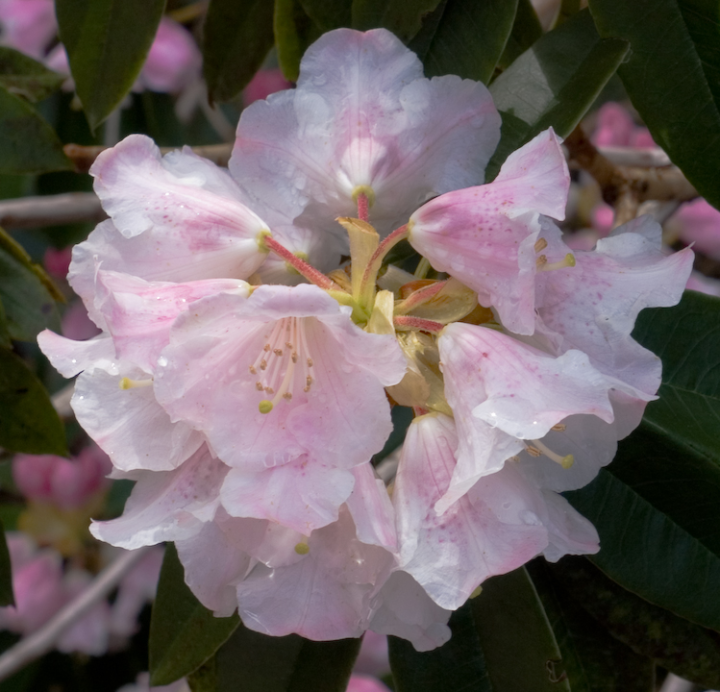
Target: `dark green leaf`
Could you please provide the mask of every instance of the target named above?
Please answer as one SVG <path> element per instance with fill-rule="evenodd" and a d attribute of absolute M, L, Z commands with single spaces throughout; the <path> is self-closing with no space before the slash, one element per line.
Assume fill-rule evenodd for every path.
<path fill-rule="evenodd" d="M 518 0 L 487 0 L 481 3 L 474 0 L 448 0 L 432 40 L 424 58 L 426 76 L 453 74 L 485 83 L 489 81 L 502 54 L 513 26 Z"/>
<path fill-rule="evenodd" d="M 301 5 L 307 14 L 323 32 L 342 27 L 350 27 L 352 20 L 352 0 L 300 0 Z"/>
<path fill-rule="evenodd" d="M 630 593 L 604 575 L 585 558 L 569 556 L 550 568 L 574 599 L 613 636 L 643 656 L 653 659 L 661 666 L 685 678 L 704 686 L 716 688 L 720 685 L 720 634 L 693 624 Z"/>
<path fill-rule="evenodd" d="M 543 30 L 534 8 L 529 0 L 518 0 L 517 10 L 511 33 L 508 39 L 503 53 L 499 61 L 499 65 L 502 69 L 506 69 L 516 59 L 533 45 L 543 34 Z"/>
<path fill-rule="evenodd" d="M 24 100 L 12 94 L 0 85 L 0 161 L 0 174 L 42 173 L 51 171 L 72 169 L 72 164 L 64 153 L 60 142 L 55 133 L 45 120 Z"/>
<path fill-rule="evenodd" d="M 117 108 L 131 89 L 146 59 L 159 25 L 165 6 L 165 0 L 56 0 L 55 4 L 59 27 L 60 38 L 66 49 L 77 93 L 91 128 L 97 127 Z"/>
<path fill-rule="evenodd" d="M 19 357 L 7 350 L 0 349 L 0 446 L 10 451 L 38 454 L 56 454 L 66 456 L 67 452 L 63 426 L 45 390 L 40 382 Z"/>
<path fill-rule="evenodd" d="M 544 558 L 539 558 L 526 565 L 538 592 L 561 651 L 564 671 L 573 692 L 654 692 L 654 663 L 648 658 L 639 655 L 609 634 L 606 629 L 595 620 L 565 591 L 551 574 Z"/>
<path fill-rule="evenodd" d="M 213 0 L 210 5 L 204 27 L 204 74 L 208 85 L 210 101 L 226 101 L 237 95 L 249 82 L 261 65 L 274 43 L 273 22 L 273 3 L 265 0 Z"/>
<path fill-rule="evenodd" d="M 639 317 L 633 336 L 644 346 L 661 357 L 663 364 L 663 383 L 659 391 L 660 399 L 648 405 L 644 421 L 657 434 L 671 439 L 681 446 L 700 453 L 712 460 L 720 467 L 720 358 L 717 350 L 720 339 L 720 299 L 691 291 L 687 291 L 680 304 L 676 307 L 643 311 Z"/>
<path fill-rule="evenodd" d="M 440 0 L 352 0 L 352 25 L 354 29 L 365 30 L 382 27 L 391 31 L 403 41 L 407 43 L 420 31 L 424 17 L 433 12 L 440 3 Z"/>
<path fill-rule="evenodd" d="M 1 521 L 0 523 L 0 606 L 6 606 L 15 605 L 13 590 L 11 565 L 9 552 L 5 537 L 5 531 Z"/>
<path fill-rule="evenodd" d="M 423 63 L 442 19 L 444 12 L 449 0 L 441 0 L 434 11 L 424 16 L 420 30 L 407 45 L 409 49 L 416 53 Z"/>
<path fill-rule="evenodd" d="M 0 299 L 3 305 L 9 333 L 14 340 L 33 341 L 39 332 L 46 328 L 60 332 L 60 320 L 55 301 L 43 283 L 26 263 L 22 263 L 7 251 L 0 237 Z"/>
<path fill-rule="evenodd" d="M 441 690 L 448 690 L 468 692 L 494 692 L 487 673 L 471 606 L 468 602 L 452 614 L 449 622 L 452 632 L 452 638 L 441 647 L 427 652 L 417 652 L 409 641 L 391 636 L 389 640 L 390 661 L 397 692 L 437 692 Z"/>
<path fill-rule="evenodd" d="M 521 690 L 531 690 L 535 692 L 569 692 L 570 688 L 567 682 L 562 657 L 542 604 L 533 584 L 524 568 L 520 568 L 510 573 L 489 579 L 482 586 L 482 591 L 471 603 L 488 673 L 492 682 L 493 692 L 513 692 Z"/>
<path fill-rule="evenodd" d="M 655 140 L 681 169 L 702 195 L 716 206 L 720 206 L 720 187 L 717 182 L 717 161 L 720 156 L 720 34 L 720 11 L 717 0 L 655 0 L 651 2 L 628 2 L 624 0 L 591 0 L 590 5 L 601 35 L 620 38 L 631 42 L 632 50 L 627 61 L 618 70 L 627 92 Z"/>
<path fill-rule="evenodd" d="M 373 465 L 377 465 L 400 446 L 404 440 L 408 429 L 413 419 L 413 414 L 412 409 L 402 406 L 393 406 L 391 413 L 393 425 L 393 430 L 386 442 L 382 450 L 375 455 L 372 460 Z"/>
<path fill-rule="evenodd" d="M 153 606 L 150 630 L 149 652 L 151 685 L 166 685 L 193 672 L 210 659 L 240 624 L 237 614 L 226 618 L 217 618 L 198 601 L 184 582 L 184 571 L 173 544 L 168 543 L 158 584 L 157 596 Z"/>
<path fill-rule="evenodd" d="M 0 46 L 0 84 L 10 92 L 32 101 L 42 100 L 61 87 L 65 77 L 46 68 L 43 64 L 20 52 L 7 47 Z"/>
<path fill-rule="evenodd" d="M 631 436 L 620 443 L 615 461 L 585 488 L 566 494 L 573 506 L 597 526 L 601 541 L 601 550 L 592 560 L 616 582 L 651 602 L 707 627 L 720 631 L 720 601 L 717 597 L 720 572 L 720 469 L 706 458 L 656 433 L 644 422 Z"/>
<path fill-rule="evenodd" d="M 305 12 L 299 0 L 276 0 L 274 10 L 274 30 L 279 62 L 285 77 L 291 81 L 298 81 L 300 61 L 307 47 L 319 37 L 321 31 Z"/>
<path fill-rule="evenodd" d="M 492 180 L 509 154 L 527 142 L 540 132 L 552 126 L 560 137 L 567 136 L 585 114 L 627 53 L 627 43 L 618 39 L 600 39 L 588 10 L 584 10 L 539 40 L 492 83 L 490 90 L 503 120 L 500 143 L 487 169 L 486 180 Z"/>
<path fill-rule="evenodd" d="M 216 667 L 216 657 L 214 656 L 188 676 L 187 679 L 191 692 L 217 692 L 218 688 L 217 672 Z"/>
<path fill-rule="evenodd" d="M 215 656 L 215 672 L 217 683 L 217 692 L 237 692 L 238 681 L 242 680 L 242 692 L 345 692 L 361 644 L 361 639 L 347 639 L 324 642 L 309 641 L 297 635 L 273 637 L 252 631 L 241 625 Z"/>
<path fill-rule="evenodd" d="M 9 327 L 5 310 L 1 300 L 0 301 L 0 348 L 11 348 L 11 339 L 9 331 Z"/>

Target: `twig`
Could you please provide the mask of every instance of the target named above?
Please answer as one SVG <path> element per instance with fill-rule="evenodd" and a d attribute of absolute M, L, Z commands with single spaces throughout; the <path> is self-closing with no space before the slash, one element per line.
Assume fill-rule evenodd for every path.
<path fill-rule="evenodd" d="M 0 656 L 0 681 L 6 679 L 29 663 L 52 650 L 61 634 L 88 613 L 90 609 L 111 592 L 125 575 L 133 568 L 146 553 L 149 548 L 142 548 L 137 550 L 125 552 L 97 576 L 87 589 L 62 609 L 38 631 L 27 637 Z"/>
<path fill-rule="evenodd" d="M 74 144 L 69 144 L 64 147 L 65 154 L 74 162 L 76 172 L 86 173 L 99 154 L 106 148 L 102 146 L 85 146 Z M 210 145 L 192 147 L 192 151 L 198 155 L 208 159 L 221 166 L 226 166 L 229 160 L 233 145 L 230 143 L 226 144 Z M 165 154 L 174 151 L 178 147 L 162 147 L 160 153 Z"/>
<path fill-rule="evenodd" d="M 100 201 L 94 193 L 68 193 L 0 201 L 0 226 L 10 229 L 25 229 L 82 222 L 99 222 L 107 217 L 101 206 Z"/>
<path fill-rule="evenodd" d="M 646 148 L 599 146 L 597 148 L 600 153 L 616 165 L 621 166 L 642 167 L 646 168 L 670 166 L 673 164 L 665 151 L 658 147 Z"/>

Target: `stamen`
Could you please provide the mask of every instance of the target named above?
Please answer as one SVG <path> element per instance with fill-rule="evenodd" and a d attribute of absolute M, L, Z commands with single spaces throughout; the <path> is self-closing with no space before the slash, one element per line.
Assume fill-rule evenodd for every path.
<path fill-rule="evenodd" d="M 540 456 L 541 453 L 555 462 L 565 469 L 569 469 L 574 464 L 574 456 L 570 454 L 562 457 L 551 450 L 539 440 L 531 440 L 535 448 L 528 446 L 527 449 L 528 453 L 535 457 Z M 532 450 L 539 453 L 533 453 Z"/>
<path fill-rule="evenodd" d="M 561 432 L 566 430 L 566 426 L 564 423 L 560 423 L 553 426 L 552 426 L 551 430 Z"/>
<path fill-rule="evenodd" d="M 140 388 L 150 386 L 154 383 L 152 378 L 145 380 L 135 380 L 125 377 L 120 380 L 119 385 L 120 389 L 125 390 L 136 388 Z"/>
<path fill-rule="evenodd" d="M 541 456 L 542 452 L 538 449 L 527 444 L 526 449 L 526 450 L 531 457 L 537 458 Z"/>
<path fill-rule="evenodd" d="M 536 242 L 534 246 L 535 251 L 539 253 L 540 252 L 545 249 L 548 245 L 547 240 L 543 238 L 539 238 Z"/>
<path fill-rule="evenodd" d="M 536 266 L 539 271 L 549 271 L 576 266 L 576 261 L 574 256 L 572 253 L 568 253 L 563 259 L 557 262 L 548 263 L 546 255 L 540 255 L 536 260 Z"/>

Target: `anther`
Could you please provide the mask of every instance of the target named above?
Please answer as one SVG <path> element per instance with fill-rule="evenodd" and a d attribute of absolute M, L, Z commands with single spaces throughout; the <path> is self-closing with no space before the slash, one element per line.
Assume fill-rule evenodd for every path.
<path fill-rule="evenodd" d="M 562 423 L 560 423 L 553 426 L 552 426 L 551 430 L 555 431 L 562 432 L 566 430 L 566 425 Z"/>
<path fill-rule="evenodd" d="M 258 381 L 257 383 L 256 381 L 256 389 L 259 391 L 264 391 L 264 387 L 262 383 L 263 382 Z"/>
<path fill-rule="evenodd" d="M 297 352 L 293 352 L 291 356 L 292 361 L 293 363 L 297 363 L 298 361 L 298 356 Z"/>
<path fill-rule="evenodd" d="M 278 348 L 274 349 L 273 348 L 273 352 L 276 356 L 280 357 L 284 354 L 283 353 L 282 349 Z"/>
<path fill-rule="evenodd" d="M 266 343 L 263 348 L 264 351 L 269 352 L 271 349 L 271 347 L 269 343 Z"/>
<path fill-rule="evenodd" d="M 307 365 L 308 367 L 312 367 L 313 365 L 313 360 L 311 358 L 307 358 Z"/>
<path fill-rule="evenodd" d="M 533 456 L 539 456 L 541 453 L 555 462 L 565 469 L 569 469 L 574 463 L 574 457 L 572 454 L 561 456 L 551 450 L 539 440 L 532 440 L 533 445 L 538 449 L 534 449 L 539 454 L 533 454 L 530 450 L 534 448 L 528 446 L 527 451 Z"/>
<path fill-rule="evenodd" d="M 293 396 L 291 392 L 286 392 L 282 395 L 284 399 L 288 400 L 288 401 L 292 399 L 292 395 Z"/>
<path fill-rule="evenodd" d="M 286 341 L 285 344 L 286 347 L 291 350 L 293 349 L 293 344 L 288 341 Z"/>
<path fill-rule="evenodd" d="M 249 372 L 254 375 L 258 373 L 257 372 L 256 368 L 252 365 L 250 366 L 249 367 Z"/>
<path fill-rule="evenodd" d="M 531 457 L 537 458 L 541 456 L 542 452 L 538 449 L 532 446 L 528 445 L 527 444 L 526 449 L 526 450 Z"/>
<path fill-rule="evenodd" d="M 539 238 L 536 242 L 534 246 L 535 252 L 540 252 L 545 249 L 548 245 L 547 240 L 543 238 Z"/>
<path fill-rule="evenodd" d="M 549 263 L 548 264 L 546 255 L 540 255 L 536 260 L 536 265 L 539 270 L 544 271 L 550 271 L 565 268 L 575 267 L 576 263 L 575 257 L 572 253 L 568 253 L 563 259 L 557 262 Z"/>
<path fill-rule="evenodd" d="M 267 361 L 264 359 L 263 359 L 260 364 L 260 368 L 261 370 L 265 370 L 267 367 Z"/>

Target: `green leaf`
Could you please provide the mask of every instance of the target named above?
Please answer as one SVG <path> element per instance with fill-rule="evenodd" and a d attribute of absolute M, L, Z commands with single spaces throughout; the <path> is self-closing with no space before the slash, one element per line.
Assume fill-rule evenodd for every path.
<path fill-rule="evenodd" d="M 513 26 L 518 0 L 487 0 L 480 2 L 473 0 L 448 0 L 429 47 L 424 57 L 425 71 L 428 77 L 439 75 L 454 74 L 467 78 L 488 83 L 502 54 Z"/>
<path fill-rule="evenodd" d="M 291 81 L 297 81 L 299 74 L 300 61 L 307 47 L 318 38 L 321 32 L 317 26 L 305 12 L 299 0 L 276 0 L 274 10 L 274 30 L 279 62 L 285 77 Z"/>
<path fill-rule="evenodd" d="M 10 606 L 15 604 L 12 581 L 12 572 L 9 552 L 6 540 L 4 526 L 0 520 L 0 606 Z"/>
<path fill-rule="evenodd" d="M 7 350 L 0 349 L 0 446 L 10 451 L 34 454 L 54 454 L 67 456 L 64 430 L 61 422 L 45 390 L 40 382 L 19 357 Z"/>
<path fill-rule="evenodd" d="M 60 38 L 66 49 L 77 93 L 91 128 L 94 129 L 115 110 L 130 91 L 144 64 L 158 28 L 165 6 L 165 0 L 56 0 L 55 6 L 59 27 Z"/>
<path fill-rule="evenodd" d="M 166 685 L 193 672 L 209 660 L 239 625 L 240 621 L 237 615 L 225 618 L 217 618 L 198 601 L 184 582 L 184 571 L 173 544 L 167 544 L 165 555 L 159 579 L 156 599 L 152 611 L 150 630 L 149 653 L 151 684 L 155 686 Z"/>
<path fill-rule="evenodd" d="M 336 28 L 345 27 L 350 27 L 352 22 L 352 0 L 299 0 L 305 12 L 323 32 L 327 32 Z"/>
<path fill-rule="evenodd" d="M 210 102 L 229 100 L 238 94 L 249 82 L 260 67 L 274 43 L 273 22 L 273 3 L 265 0 L 212 0 L 205 20 L 203 53 L 204 59 L 204 74 L 208 85 Z"/>
<path fill-rule="evenodd" d="M 60 318 L 54 298 L 31 267 L 29 262 L 25 263 L 18 260 L 16 255 L 9 253 L 0 234 L 0 299 L 3 305 L 9 335 L 15 340 L 34 341 L 38 333 L 46 328 L 60 332 Z"/>
<path fill-rule="evenodd" d="M 34 102 L 42 100 L 60 88 L 66 78 L 50 70 L 41 63 L 22 53 L 7 47 L 0 46 L 0 85 L 12 93 Z"/>
<path fill-rule="evenodd" d="M 471 605 L 467 603 L 452 614 L 449 625 L 452 631 L 452 638 L 441 647 L 427 652 L 417 652 L 409 641 L 392 636 L 389 637 L 390 662 L 397 692 L 437 692 L 441 690 L 454 690 L 472 692 L 493 692 L 476 628 Z"/>
<path fill-rule="evenodd" d="M 535 692 L 569 692 L 560 650 L 536 590 L 525 569 L 520 568 L 507 574 L 489 579 L 483 583 L 481 593 L 471 601 L 472 608 L 488 673 L 492 682 L 493 692 L 513 692 L 517 690 L 531 690 Z"/>
<path fill-rule="evenodd" d="M 560 137 L 566 137 L 578 124 L 627 53 L 627 42 L 617 39 L 600 39 L 589 12 L 585 9 L 540 39 L 492 83 L 490 90 L 502 117 L 501 141 L 487 169 L 486 180 L 492 180 L 509 154 L 523 145 L 540 132 L 552 126 Z"/>
<path fill-rule="evenodd" d="M 242 692 L 345 692 L 361 643 L 361 639 L 346 639 L 323 642 L 309 641 L 297 635 L 273 637 L 253 631 L 241 625 L 227 642 L 218 652 L 215 659 L 216 692 L 237 692 L 238 681 L 242 681 Z M 210 677 L 210 671 L 201 671 L 207 681 Z"/>
<path fill-rule="evenodd" d="M 640 315 L 633 335 L 641 344 L 661 357 L 663 364 L 663 383 L 659 391 L 659 400 L 649 404 L 644 420 L 657 434 L 671 439 L 691 452 L 695 451 L 712 460 L 720 467 L 720 358 L 718 354 L 718 343 L 720 339 L 720 299 L 691 291 L 686 291 L 681 302 L 676 307 L 643 311 Z"/>
<path fill-rule="evenodd" d="M 555 565 L 551 565 L 550 570 L 578 603 L 614 637 L 631 648 L 637 653 L 654 660 L 663 667 L 702 686 L 716 688 L 720 685 L 720 634 L 698 626 L 648 602 L 624 589 L 604 575 L 585 558 L 568 556 Z"/>
<path fill-rule="evenodd" d="M 440 3 L 440 0 L 352 0 L 352 27 L 364 31 L 369 29 L 382 27 L 391 31 L 407 44 L 421 29 L 423 18 L 433 12 Z"/>
<path fill-rule="evenodd" d="M 12 174 L 41 173 L 60 170 L 67 170 L 73 167 L 63 151 L 61 142 L 51 127 L 26 101 L 12 94 L 5 88 L 0 85 L 0 162 L 0 174 Z"/>
<path fill-rule="evenodd" d="M 590 616 L 560 585 L 551 573 L 547 562 L 542 558 L 537 558 L 526 566 L 539 595 L 562 654 L 564 671 L 573 692 L 653 692 L 655 688 L 654 664 L 649 658 L 639 655 L 609 634 L 606 629 Z"/>
<path fill-rule="evenodd" d="M 5 348 L 9 349 L 12 345 L 9 331 L 9 327 L 5 310 L 0 299 L 0 348 Z"/>
<path fill-rule="evenodd" d="M 534 8 L 529 0 L 519 0 L 514 22 L 503 53 L 499 61 L 499 66 L 504 70 L 538 40 L 543 36 L 543 30 Z"/>
<path fill-rule="evenodd" d="M 717 182 L 717 161 L 720 157 L 720 52 L 718 48 L 720 33 L 720 11 L 717 0 L 655 0 L 651 2 L 628 2 L 624 0 L 591 0 L 590 5 L 601 35 L 630 41 L 633 50 L 618 71 L 629 96 L 658 144 L 683 171 L 700 193 L 716 206 L 720 208 L 720 187 Z"/>

